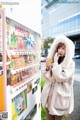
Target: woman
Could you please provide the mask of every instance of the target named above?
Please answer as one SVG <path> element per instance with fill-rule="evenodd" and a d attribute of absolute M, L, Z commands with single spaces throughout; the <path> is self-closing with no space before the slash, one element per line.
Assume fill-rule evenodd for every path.
<path fill-rule="evenodd" d="M 74 74 L 75 64 L 72 58 L 74 55 L 74 50 L 75 48 L 73 42 L 71 40 L 64 36 L 58 36 L 54 41 L 50 49 L 48 57 L 53 62 L 49 62 L 47 59 L 46 65 L 46 69 L 43 73 L 43 75 L 46 79 L 47 81 L 43 89 L 41 99 L 42 104 L 46 109 L 47 116 L 47 120 L 62 120 L 63 115 L 67 114 L 71 114 L 72 110 L 73 112 L 74 104 L 73 88 Z"/>

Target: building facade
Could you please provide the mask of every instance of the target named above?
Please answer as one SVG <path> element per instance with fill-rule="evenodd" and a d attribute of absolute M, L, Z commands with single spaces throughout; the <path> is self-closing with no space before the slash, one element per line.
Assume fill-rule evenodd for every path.
<path fill-rule="evenodd" d="M 42 38 L 43 40 L 49 37 L 55 38 L 57 35 L 62 34 L 66 35 L 68 37 L 74 41 L 75 45 L 77 50 L 76 50 L 79 55 L 80 53 L 80 2 L 78 0 L 76 1 L 71 2 L 68 0 L 67 2 L 67 0 L 64 2 L 59 1 L 55 0 L 56 1 L 54 3 L 53 1 L 55 1 L 53 0 L 45 0 L 41 2 L 43 3 L 42 6 L 42 23 L 41 21 L 42 25 L 41 23 L 42 28 L 41 26 L 42 30 Z M 52 3 L 53 2 L 53 3 L 54 4 L 49 4 Z"/>

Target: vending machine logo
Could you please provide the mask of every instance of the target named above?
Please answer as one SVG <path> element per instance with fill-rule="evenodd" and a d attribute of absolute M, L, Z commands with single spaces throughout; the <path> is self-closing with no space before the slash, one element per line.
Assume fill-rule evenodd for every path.
<path fill-rule="evenodd" d="M 0 20 L 1 18 L 1 13 L 0 15 Z"/>
<path fill-rule="evenodd" d="M 3 111 L 5 112 L 0 112 L 0 119 L 7 118 L 8 118 L 8 112 Z"/>
<path fill-rule="evenodd" d="M 2 113 L 0 111 L 0 120 L 2 117 Z"/>

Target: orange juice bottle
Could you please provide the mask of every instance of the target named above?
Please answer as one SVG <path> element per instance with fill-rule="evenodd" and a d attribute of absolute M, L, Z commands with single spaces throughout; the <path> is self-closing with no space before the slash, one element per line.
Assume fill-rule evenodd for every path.
<path fill-rule="evenodd" d="M 47 60 L 48 62 L 52 63 L 52 59 L 48 57 Z"/>
<path fill-rule="evenodd" d="M 47 66 L 50 64 L 50 66 L 52 62 L 51 58 L 48 57 L 46 60 L 46 71 L 47 71 L 51 68 Z"/>

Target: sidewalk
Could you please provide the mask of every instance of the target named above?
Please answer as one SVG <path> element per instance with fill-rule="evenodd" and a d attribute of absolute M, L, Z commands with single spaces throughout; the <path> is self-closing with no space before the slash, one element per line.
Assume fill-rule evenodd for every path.
<path fill-rule="evenodd" d="M 74 83 L 74 110 L 70 116 L 69 114 L 69 117 L 62 120 L 80 120 L 80 82 L 76 81 Z"/>

